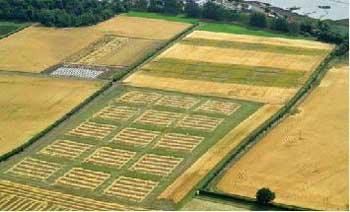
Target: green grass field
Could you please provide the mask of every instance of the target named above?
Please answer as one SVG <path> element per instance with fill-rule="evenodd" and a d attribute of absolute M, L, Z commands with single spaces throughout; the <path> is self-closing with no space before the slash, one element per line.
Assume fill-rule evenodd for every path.
<path fill-rule="evenodd" d="M 20 155 L 0 165 L 1 179 L 49 189 L 100 200 L 153 209 L 173 209 L 173 206 L 157 200 L 157 196 L 185 170 L 214 144 L 233 128 L 257 110 L 263 104 L 245 101 L 200 96 L 146 89 L 140 89 L 129 87 L 119 87 L 119 88 L 103 96 L 94 104 L 86 108 L 67 124 L 56 129 L 58 131 L 46 137 L 40 142 L 32 146 Z M 107 195 L 103 193 L 119 176 L 124 176 L 157 182 L 157 186 L 139 203 L 117 195 Z M 107 173 L 111 176 L 93 190 L 57 184 L 55 182 L 73 168 L 78 167 L 89 170 Z M 35 177 L 29 177 L 20 173 L 10 172 L 15 166 L 26 158 L 33 158 L 43 161 L 60 164 L 60 168 L 46 179 L 42 180 Z M 136 154 L 120 168 L 88 162 L 85 160 L 101 147 L 107 147 L 115 149 L 134 152 Z M 168 175 L 159 174 L 156 172 L 139 169 L 134 171 L 130 168 L 145 154 L 151 154 L 169 157 L 182 158 L 181 162 L 171 171 L 167 170 L 174 162 L 154 168 L 160 172 L 167 171 Z M 57 154 L 43 154 L 41 151 L 58 140 L 69 140 L 77 143 L 91 145 L 87 150 L 79 154 L 73 159 L 61 156 L 62 151 Z M 177 149 L 172 146 L 157 146 L 164 135 L 170 133 L 182 134 L 184 136 L 194 136 L 203 138 L 198 145 L 191 151 Z M 125 141 L 137 139 L 140 133 L 133 132 L 132 138 L 124 138 L 122 142 L 115 142 L 111 140 L 124 129 L 129 127 L 149 131 L 158 131 L 159 135 L 144 146 L 138 145 L 128 145 Z M 90 137 L 68 134 L 71 130 L 88 120 L 97 123 L 107 124 L 116 127 L 102 139 L 97 139 L 103 129 L 88 129 L 92 136 Z M 114 118 L 115 119 L 103 118 L 96 114 L 108 106 L 134 108 L 135 113 L 126 119 Z M 199 110 L 207 101 L 215 100 L 238 108 L 230 114 L 226 114 L 205 109 Z M 204 124 L 199 122 L 193 126 L 203 126 L 202 130 L 178 125 L 187 116 L 199 116 L 208 120 Z M 159 111 L 176 114 L 175 118 L 171 119 L 169 125 L 160 125 L 168 116 L 158 116 L 154 118 L 139 118 L 149 110 Z M 141 92 L 147 96 L 142 101 L 154 100 L 147 103 L 143 102 L 122 101 L 120 97 L 127 94 L 135 97 L 130 98 L 138 99 L 133 92 Z M 179 104 L 173 103 L 167 106 L 161 103 L 161 98 L 173 97 L 187 98 L 188 102 L 181 100 Z M 219 119 L 222 121 L 217 125 L 210 124 Z M 71 152 L 68 147 L 64 152 Z M 217 126 L 207 130 L 209 126 Z M 112 155 L 104 155 L 106 159 Z M 157 167 L 153 162 L 145 162 L 152 164 Z M 75 131 L 81 133 L 85 130 Z M 88 179 L 85 183 L 90 183 Z"/>
<path fill-rule="evenodd" d="M 0 39 L 6 36 L 11 33 L 15 32 L 23 28 L 28 26 L 28 24 L 14 23 L 15 22 L 0 21 Z"/>
<path fill-rule="evenodd" d="M 294 39 L 312 39 L 312 38 L 299 35 L 291 35 L 289 34 L 270 31 L 252 28 L 251 27 L 241 26 L 236 24 L 232 24 L 215 22 L 210 22 L 198 19 L 192 18 L 188 18 L 182 15 L 176 16 L 165 15 L 157 13 L 139 12 L 132 11 L 126 14 L 129 16 L 156 19 L 158 19 L 171 21 L 188 23 L 195 24 L 199 24 L 198 30 L 217 32 L 229 33 L 238 34 L 243 34 L 260 36 L 271 37 L 278 37 Z"/>
<path fill-rule="evenodd" d="M 284 70 L 275 68 L 247 66 L 243 65 L 237 65 L 213 63 L 167 58 L 163 58 L 151 62 L 141 70 L 141 73 L 164 77 L 186 79 L 209 81 L 227 83 L 236 83 L 265 86 L 286 87 L 296 87 L 302 84 L 305 75 L 302 71 Z"/>

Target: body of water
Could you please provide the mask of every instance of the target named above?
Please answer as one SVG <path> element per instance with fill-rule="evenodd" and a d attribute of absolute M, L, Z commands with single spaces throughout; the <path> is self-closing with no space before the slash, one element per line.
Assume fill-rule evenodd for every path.
<path fill-rule="evenodd" d="M 295 10 L 294 12 L 302 15 L 306 15 L 310 17 L 324 20 L 325 19 L 337 20 L 344 19 L 349 19 L 349 0 L 255 0 L 257 1 L 270 4 L 276 7 L 285 9 L 290 8 L 295 6 L 300 8 L 299 10 Z M 319 6 L 330 6 L 330 9 L 320 9 Z"/>

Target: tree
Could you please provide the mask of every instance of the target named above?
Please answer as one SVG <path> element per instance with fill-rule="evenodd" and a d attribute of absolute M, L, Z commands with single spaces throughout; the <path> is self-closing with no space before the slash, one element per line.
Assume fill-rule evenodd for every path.
<path fill-rule="evenodd" d="M 258 204 L 266 205 L 267 204 L 271 203 L 275 198 L 275 193 L 273 192 L 268 188 L 262 188 L 258 190 L 256 194 L 256 200 Z"/>
<path fill-rule="evenodd" d="M 148 1 L 146 0 L 136 0 L 136 2 L 135 0 L 132 6 L 133 8 L 134 9 L 138 11 L 147 11 L 148 7 Z"/>
<path fill-rule="evenodd" d="M 255 27 L 265 28 L 267 25 L 266 17 L 265 14 L 261 13 L 253 13 L 250 17 L 249 24 Z"/>
<path fill-rule="evenodd" d="M 302 22 L 300 25 L 300 32 L 305 34 L 309 34 L 311 35 L 313 33 L 314 27 L 310 22 Z"/>
<path fill-rule="evenodd" d="M 273 20 L 271 28 L 274 30 L 285 32 L 289 32 L 288 26 L 288 22 L 286 18 L 281 18 L 279 17 Z"/>
<path fill-rule="evenodd" d="M 165 0 L 164 3 L 164 5 L 163 12 L 167 14 L 176 15 L 180 13 L 181 11 L 181 5 L 179 1 L 180 0 Z"/>
<path fill-rule="evenodd" d="M 197 18 L 201 16 L 201 9 L 198 4 L 194 1 L 192 0 L 190 0 L 186 2 L 185 8 L 184 12 L 187 17 L 190 17 Z"/>
<path fill-rule="evenodd" d="M 153 12 L 162 12 L 164 7 L 163 2 L 164 1 L 158 0 L 150 0 L 150 4 L 148 8 L 148 11 Z"/>
<path fill-rule="evenodd" d="M 208 1 L 208 2 L 204 4 L 203 9 L 202 15 L 204 18 L 211 19 L 215 20 L 220 21 L 224 19 L 224 14 L 225 10 L 223 6 L 218 4 L 211 1 Z"/>

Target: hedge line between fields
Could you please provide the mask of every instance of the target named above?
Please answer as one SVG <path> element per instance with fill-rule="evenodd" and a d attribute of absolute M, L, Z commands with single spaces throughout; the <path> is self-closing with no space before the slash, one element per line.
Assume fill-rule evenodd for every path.
<path fill-rule="evenodd" d="M 248 136 L 226 156 L 224 158 L 199 184 L 197 188 L 199 187 L 199 193 L 209 193 L 213 198 L 214 196 L 218 199 L 227 198 L 232 198 L 239 199 L 243 201 L 254 201 L 254 199 L 247 197 L 243 197 L 236 195 L 231 195 L 219 193 L 210 188 L 217 182 L 217 178 L 228 164 L 236 161 L 248 151 L 252 147 L 270 130 L 285 118 L 286 118 L 292 109 L 295 108 L 312 89 L 317 86 L 324 75 L 327 71 L 329 62 L 336 57 L 333 50 L 317 68 L 311 75 L 307 81 L 291 99 L 290 101 L 275 114 L 256 129 Z M 278 203 L 272 203 L 272 207 L 273 206 L 279 207 L 288 210 L 310 210 L 309 208 L 305 208 L 296 206 L 286 205 Z M 180 205 L 184 204 L 186 197 Z"/>
<path fill-rule="evenodd" d="M 199 25 L 199 23 L 195 23 L 197 24 L 194 24 L 190 27 L 178 34 L 171 39 L 147 54 L 140 60 L 129 67 L 125 69 L 120 71 L 113 75 L 113 82 L 119 81 L 120 80 L 126 76 L 132 73 L 138 69 L 138 67 L 142 66 L 142 65 L 155 57 L 165 49 L 182 37 L 190 32 L 194 29 Z"/>
<path fill-rule="evenodd" d="M 69 112 L 67 113 L 59 119 L 42 131 L 34 136 L 25 143 L 18 147 L 5 154 L 0 156 L 0 162 L 2 162 L 15 155 L 23 151 L 41 138 L 64 121 L 66 120 L 76 113 L 85 106 L 102 93 L 111 87 L 114 84 L 111 82 L 109 82 L 106 84 L 100 89 L 86 99 L 81 103 L 75 107 Z"/>

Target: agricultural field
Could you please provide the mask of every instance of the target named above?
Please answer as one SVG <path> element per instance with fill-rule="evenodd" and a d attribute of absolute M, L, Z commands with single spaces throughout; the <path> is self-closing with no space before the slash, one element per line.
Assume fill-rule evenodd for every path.
<path fill-rule="evenodd" d="M 201 31 L 194 31 L 179 42 L 142 67 L 139 71 L 124 80 L 124 84 L 140 87 L 146 87 L 209 95 L 243 99 L 274 104 L 284 104 L 290 99 L 331 51 L 334 46 L 313 41 L 278 38 L 270 38 L 247 35 L 239 35 Z"/>
<path fill-rule="evenodd" d="M 16 23 L 12 22 L 8 22 L 0 21 L 0 39 L 10 34 L 18 31 L 27 26 L 28 26 L 28 24 Z"/>
<path fill-rule="evenodd" d="M 0 114 L 1 119 L 0 126 L 0 156 L 12 150 L 26 142 L 31 138 L 46 128 L 67 113 L 84 100 L 102 87 L 102 83 L 96 82 L 77 80 L 65 80 L 42 77 L 37 77 L 0 73 L 0 103 L 1 107 Z"/>
<path fill-rule="evenodd" d="M 221 140 L 231 129 L 242 128 L 240 124 L 245 120 L 258 118 L 254 115 L 264 108 L 263 104 L 248 101 L 202 96 L 148 89 L 142 89 L 124 86 L 108 92 L 86 108 L 69 122 L 59 127 L 56 131 L 25 150 L 22 154 L 0 165 L 0 200 L 1 208 L 14 208 L 7 199 L 21 197 L 35 208 L 44 209 L 51 207 L 61 207 L 65 209 L 81 209 L 85 210 L 97 206 L 103 200 L 107 204 L 102 207 L 107 209 L 118 208 L 131 209 L 135 208 L 154 209 L 177 209 L 177 202 L 162 199 L 162 193 L 183 173 L 192 170 L 192 165 L 200 158 L 218 144 L 227 146 L 227 143 L 221 144 Z M 33 192 L 39 188 L 43 194 L 48 194 L 48 204 L 35 206 L 39 194 Z M 61 193 L 71 200 L 66 202 L 56 198 Z M 82 204 L 89 201 L 94 203 L 83 208 Z M 188 183 L 190 188 L 196 186 L 198 182 Z M 79 202 L 78 206 L 73 206 L 73 202 Z M 25 189 L 20 191 L 12 186 Z M 217 155 L 218 161 L 222 157 Z M 9 183 L 11 186 L 2 186 Z"/>
<path fill-rule="evenodd" d="M 294 113 L 270 132 L 240 159 L 229 167 L 216 180 L 215 190 L 219 192 L 254 197 L 257 190 L 262 187 L 268 187 L 277 194 L 274 202 L 322 210 L 349 210 L 349 204 L 349 165 L 348 138 L 349 122 L 347 114 L 349 113 L 349 93 L 348 88 L 349 66 L 345 65 L 330 69 L 321 83 L 304 101 Z"/>
<path fill-rule="evenodd" d="M 36 26 L 32 26 L 20 32 L 1 40 L 0 43 L 0 70 L 38 73 L 46 70 L 50 70 L 55 66 L 59 64 L 88 66 L 87 67 L 96 67 L 105 66 L 110 67 L 116 70 L 127 67 L 140 60 L 155 50 L 167 41 L 188 28 L 190 24 L 179 23 L 131 17 L 121 15 L 99 24 L 95 26 L 78 28 L 67 28 L 61 29 Z M 77 76 L 78 74 L 68 72 L 67 76 Z M 172 29 L 164 31 L 163 28 Z"/>

